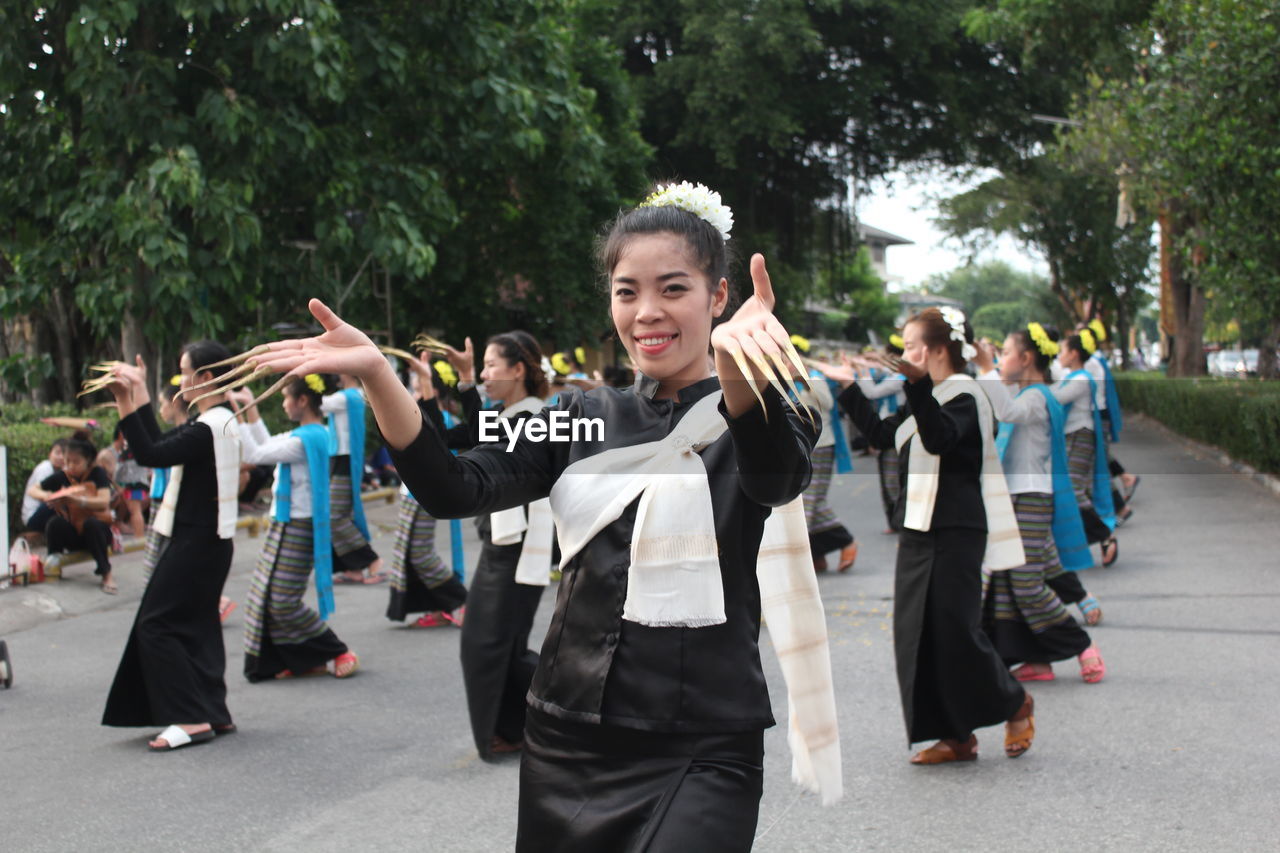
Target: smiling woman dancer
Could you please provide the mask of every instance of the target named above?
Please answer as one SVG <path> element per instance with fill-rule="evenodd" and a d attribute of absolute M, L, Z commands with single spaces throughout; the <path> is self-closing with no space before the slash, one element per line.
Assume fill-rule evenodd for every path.
<path fill-rule="evenodd" d="M 797 773 L 830 799 L 839 795 L 839 756 L 824 629 L 798 497 L 810 478 L 809 454 L 816 439 L 815 415 L 792 408 L 775 389 L 803 367 L 771 310 L 774 300 L 762 256 L 751 259 L 755 293 L 728 322 L 711 329 L 728 304 L 725 251 L 728 212 L 713 192 L 686 186 L 664 188 L 616 221 L 600 252 L 616 332 L 640 373 L 632 389 L 565 390 L 558 406 L 569 415 L 604 419 L 604 441 L 538 442 L 523 438 L 511 450 L 494 443 L 453 458 L 368 338 L 314 300 L 311 309 L 327 331 L 317 339 L 278 343 L 253 360 L 281 371 L 339 370 L 360 375 L 401 473 L 435 516 L 483 513 L 551 495 L 559 527 L 563 572 L 556 608 L 531 689 L 522 765 L 517 850 L 658 850 L 745 851 L 752 846 L 762 786 L 763 730 L 774 723 L 758 650 L 762 601 L 788 679 Z M 786 504 L 778 515 L 788 535 L 775 546 L 760 548 L 771 508 Z"/>
<path fill-rule="evenodd" d="M 824 365 L 823 371 L 846 386 L 839 399 L 873 447 L 899 449 L 902 484 L 894 520 L 902 529 L 895 572 L 894 635 L 898 677 L 909 743 L 938 739 L 936 744 L 915 754 L 911 763 L 925 765 L 977 759 L 976 728 L 1006 721 L 1005 753 L 1016 759 L 1030 747 L 1034 734 L 1033 699 L 1012 677 L 981 627 L 983 569 L 1003 570 L 1025 562 L 1010 498 L 995 450 L 992 410 L 975 382 L 962 372 L 972 347 L 972 331 L 960 311 L 929 308 L 909 319 L 903 329 L 904 357 L 884 359 L 891 368 L 905 376 L 906 407 L 883 420 L 855 382 L 854 370 Z"/>

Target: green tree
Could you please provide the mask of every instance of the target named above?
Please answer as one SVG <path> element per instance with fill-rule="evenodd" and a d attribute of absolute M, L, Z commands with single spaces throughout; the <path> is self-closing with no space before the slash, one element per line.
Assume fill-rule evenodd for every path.
<path fill-rule="evenodd" d="M 178 344 L 191 337 L 261 338 L 275 321 L 310 323 L 303 306 L 312 294 L 340 303 L 352 321 L 394 338 L 428 324 L 449 334 L 480 333 L 515 317 L 531 325 L 553 318 L 569 334 L 601 325 L 589 248 L 598 224 L 638 191 L 645 155 L 630 90 L 604 42 L 571 25 L 581 4 L 570 0 L 403 3 L 324 0 L 224 0 L 207 4 L 125 0 L 9 4 L 0 9 L 0 243 L 4 315 L 35 317 L 57 361 L 58 395 L 68 400 L 90 355 L 141 351 L 170 360 Z"/>

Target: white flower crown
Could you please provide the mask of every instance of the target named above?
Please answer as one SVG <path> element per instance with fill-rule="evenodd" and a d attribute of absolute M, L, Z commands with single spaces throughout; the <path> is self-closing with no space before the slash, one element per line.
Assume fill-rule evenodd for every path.
<path fill-rule="evenodd" d="M 690 212 L 712 225 L 721 235 L 724 240 L 728 241 L 734 222 L 731 209 L 722 203 L 720 194 L 711 190 L 703 184 L 692 184 L 686 181 L 676 184 L 661 185 L 641 203 L 637 207 L 652 207 L 671 206 Z"/>
<path fill-rule="evenodd" d="M 977 353 L 976 348 L 965 339 L 965 314 L 959 310 L 948 306 L 941 306 L 939 310 L 944 320 L 951 328 L 950 339 L 962 343 L 962 357 L 967 361 L 973 359 Z"/>

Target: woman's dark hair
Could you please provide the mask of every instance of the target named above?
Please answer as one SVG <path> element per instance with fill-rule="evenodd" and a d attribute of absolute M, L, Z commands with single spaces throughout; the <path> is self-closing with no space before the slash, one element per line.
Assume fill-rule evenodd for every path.
<path fill-rule="evenodd" d="M 542 367 L 542 352 L 536 340 L 527 332 L 520 329 L 494 335 L 488 339 L 486 346 L 496 346 L 501 356 L 510 364 L 523 363 L 525 367 L 524 381 L 526 393 L 541 398 L 547 397 L 550 391 L 549 384 Z"/>
<path fill-rule="evenodd" d="M 607 234 L 597 245 L 597 258 L 606 289 L 613 271 L 631 240 L 636 236 L 663 233 L 671 233 L 684 238 L 699 269 L 707 276 L 709 284 L 713 288 L 723 278 L 727 279 L 731 260 L 730 251 L 719 231 L 707 221 L 690 212 L 671 206 L 640 207 L 621 213 L 613 222 Z"/>
<path fill-rule="evenodd" d="M 91 442 L 81 439 L 72 438 L 68 440 L 64 453 L 78 455 L 92 466 L 97 456 L 97 450 Z"/>
<path fill-rule="evenodd" d="M 891 343 L 886 343 L 885 348 L 886 352 L 892 355 L 902 356 L 904 354 L 904 350 L 890 342 Z"/>
<path fill-rule="evenodd" d="M 51 443 L 50 449 L 51 451 L 56 448 L 60 448 L 65 452 L 71 439 L 65 438 L 59 438 Z"/>
<path fill-rule="evenodd" d="M 188 356 L 194 373 L 202 373 L 207 366 L 230 358 L 232 354 L 224 345 L 212 340 L 204 340 L 188 344 L 183 350 L 183 354 Z M 214 377 L 221 376 L 236 365 L 224 365 L 208 370 Z"/>
<path fill-rule="evenodd" d="M 1035 368 L 1043 375 L 1047 377 L 1054 357 L 1041 352 L 1038 346 L 1032 338 L 1029 329 L 1025 327 L 1010 333 L 1018 342 L 1020 348 L 1025 352 L 1029 352 L 1033 355 Z M 1043 326 L 1044 330 L 1050 339 L 1055 342 L 1059 340 L 1060 334 L 1056 328 L 1049 326 Z"/>
<path fill-rule="evenodd" d="M 958 373 L 963 371 L 966 363 L 963 353 L 963 343 L 951 339 L 952 328 L 942 315 L 941 311 L 935 307 L 929 307 L 908 318 L 904 326 L 916 323 L 921 326 L 923 344 L 930 348 L 945 347 L 948 353 L 951 369 Z M 963 332 L 966 343 L 973 343 L 973 331 L 970 323 L 966 317 Z"/>
<path fill-rule="evenodd" d="M 1066 348 L 1070 349 L 1078 354 L 1082 362 L 1088 359 L 1090 354 L 1086 351 L 1082 340 L 1080 334 L 1073 334 L 1068 336 L 1063 340 L 1062 345 Z"/>
<path fill-rule="evenodd" d="M 325 375 L 319 375 L 321 380 L 324 384 L 324 389 L 320 391 L 313 390 L 307 383 L 304 377 L 294 377 L 285 387 L 285 392 L 294 398 L 306 397 L 308 408 L 316 415 L 322 414 L 321 407 L 322 399 L 325 394 L 329 393 L 333 386 L 330 380 Z"/>
<path fill-rule="evenodd" d="M 166 401 L 172 401 L 179 391 L 179 387 L 170 383 L 166 383 L 160 387 L 160 396 Z"/>

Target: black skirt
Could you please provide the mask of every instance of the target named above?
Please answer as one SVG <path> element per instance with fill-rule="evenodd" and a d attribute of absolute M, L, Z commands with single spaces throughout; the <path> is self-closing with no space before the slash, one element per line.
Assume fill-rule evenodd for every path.
<path fill-rule="evenodd" d="M 489 759 L 491 740 L 495 734 L 512 743 L 518 743 L 523 736 L 528 692 L 538 661 L 538 654 L 529 648 L 529 636 L 544 587 L 516 584 L 515 572 L 523 544 L 494 546 L 486 536 L 467 598 L 467 610 L 460 643 L 460 653 L 467 704 L 476 747 L 482 758 Z"/>
<path fill-rule="evenodd" d="M 109 726 L 164 726 L 177 723 L 224 726 L 233 722 L 226 705 L 225 654 L 218 602 L 231 565 L 233 540 L 218 538 L 215 533 L 188 535 L 178 530 L 160 555 L 144 593 L 107 701 L 102 723 Z"/>
<path fill-rule="evenodd" d="M 670 851 L 699 851 L 703 853 L 736 853 L 752 849 L 763 787 L 763 732 L 681 735 L 571 722 L 531 709 L 528 718 L 521 764 L 517 853 L 549 853 L 553 851 L 609 851 L 619 853 Z"/>
<path fill-rule="evenodd" d="M 994 649 L 981 624 L 983 609 L 981 567 L 987 535 L 977 530 L 946 528 L 926 533 L 905 529 L 901 535 L 895 577 L 894 634 L 899 684 L 909 743 L 945 738 L 966 739 L 975 729 L 1007 721 L 1021 707 L 1025 693 Z"/>

